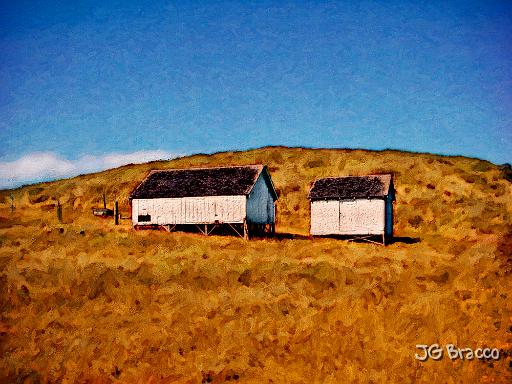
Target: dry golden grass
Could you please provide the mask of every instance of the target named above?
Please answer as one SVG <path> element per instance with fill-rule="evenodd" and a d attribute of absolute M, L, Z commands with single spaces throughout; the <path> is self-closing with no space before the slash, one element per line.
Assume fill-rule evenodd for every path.
<path fill-rule="evenodd" d="M 226 382 L 400 382 L 511 382 L 512 341 L 512 235 L 511 230 L 512 188 L 503 169 L 482 160 L 409 153 L 278 148 L 274 147 L 242 152 L 192 156 L 171 161 L 129 166 L 90 175 L 0 192 L 0 307 L 2 312 L 0 336 L 0 382 Z M 125 215 L 129 214 L 127 195 L 151 168 L 267 163 L 280 196 L 278 207 L 278 232 L 298 234 L 294 239 L 243 240 L 239 238 L 150 231 L 133 232 L 128 219 L 116 227 L 111 220 L 94 219 L 89 208 L 100 205 L 104 189 L 110 201 L 118 199 Z M 411 245 L 401 240 L 387 247 L 307 237 L 309 226 L 308 188 L 315 177 L 386 172 L 394 172 L 397 191 L 395 236 L 420 239 Z M 421 363 L 414 358 L 416 344 L 453 343 L 460 347 L 490 346 L 502 349 L 502 357 L 498 362 L 441 360 Z M 57 223 L 54 206 L 57 198 L 63 206 L 64 224 Z M 16 209 L 11 213 L 9 194 L 13 193 Z"/>

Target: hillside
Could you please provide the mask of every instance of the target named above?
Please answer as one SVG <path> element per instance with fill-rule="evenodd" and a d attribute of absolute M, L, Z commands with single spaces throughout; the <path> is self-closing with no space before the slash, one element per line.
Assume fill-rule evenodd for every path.
<path fill-rule="evenodd" d="M 476 159 L 387 151 L 339 150 L 269 147 L 249 151 L 199 155 L 139 165 L 130 165 L 94 174 L 0 192 L 0 289 L 2 314 L 0 380 L 123 382 L 222 382 L 227 381 L 324 382 L 509 382 L 512 378 L 512 307 L 510 303 L 512 267 L 512 189 L 510 170 Z M 124 217 L 129 216 L 128 194 L 151 169 L 247 164 L 267 164 L 278 192 L 278 238 L 247 241 L 233 237 L 132 230 L 128 218 L 115 227 L 112 220 L 93 218 L 90 208 L 100 206 L 105 192 L 110 206 L 118 199 Z M 397 196 L 395 208 L 395 234 L 397 241 L 387 247 L 329 239 L 309 239 L 309 203 L 306 196 L 313 179 L 325 176 L 367 174 L 393 172 Z M 488 346 L 503 349 L 500 361 L 429 361 L 423 364 L 414 358 L 416 344 L 436 343 L 474 348 Z M 58 199 L 63 208 L 63 223 L 58 223 L 54 207 Z"/>

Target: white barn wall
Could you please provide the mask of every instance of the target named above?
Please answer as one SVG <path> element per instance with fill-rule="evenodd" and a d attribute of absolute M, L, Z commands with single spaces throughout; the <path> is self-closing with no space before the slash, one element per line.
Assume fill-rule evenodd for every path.
<path fill-rule="evenodd" d="M 261 173 L 247 199 L 247 218 L 248 222 L 256 224 L 270 224 L 274 223 L 275 210 L 274 205 L 274 201 L 264 177 Z"/>
<path fill-rule="evenodd" d="M 242 223 L 245 217 L 246 211 L 246 196 L 207 196 L 203 197 L 164 198 L 146 199 L 132 199 L 132 221 L 134 225 L 173 224 L 193 224 L 222 222 L 227 223 Z M 147 222 L 138 222 L 138 216 L 147 214 L 151 215 L 151 220 Z"/>
<path fill-rule="evenodd" d="M 340 206 L 340 234 L 367 234 L 380 235 L 384 233 L 385 227 L 385 201 L 382 199 L 357 199 L 353 201 L 341 201 Z"/>
<path fill-rule="evenodd" d="M 337 200 L 320 200 L 311 202 L 311 235 L 319 235 L 338 234 L 339 230 L 339 214 L 340 202 Z"/>
<path fill-rule="evenodd" d="M 385 229 L 385 200 L 381 199 L 357 199 L 353 200 L 341 200 L 313 201 L 311 204 L 311 235 L 326 235 L 330 234 L 349 235 L 363 235 L 367 234 L 380 235 L 384 233 Z"/>

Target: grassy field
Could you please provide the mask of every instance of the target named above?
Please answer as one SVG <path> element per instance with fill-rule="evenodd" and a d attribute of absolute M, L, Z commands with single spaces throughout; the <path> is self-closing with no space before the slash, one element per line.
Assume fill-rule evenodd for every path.
<path fill-rule="evenodd" d="M 248 151 L 200 155 L 139 165 L 131 165 L 99 173 L 0 192 L 0 382 L 128 382 L 155 383 L 244 382 L 305 383 L 510 382 L 512 378 L 512 176 L 510 170 L 481 160 L 390 151 L 336 150 L 271 147 Z M 112 220 L 92 217 L 91 207 L 102 206 L 103 192 L 111 203 L 118 199 L 124 216 L 129 216 L 128 195 L 150 169 L 256 163 L 267 164 L 279 194 L 277 238 L 245 241 L 237 237 L 132 230 L 128 218 L 115 227 Z M 327 238 L 309 239 L 309 205 L 306 195 L 316 177 L 393 172 L 397 191 L 395 230 L 397 241 L 386 247 Z M 416 344 L 454 344 L 460 348 L 495 347 L 501 350 L 500 361 L 442 359 L 423 363 L 415 359 Z M 63 224 L 56 221 L 56 201 L 63 206 Z"/>

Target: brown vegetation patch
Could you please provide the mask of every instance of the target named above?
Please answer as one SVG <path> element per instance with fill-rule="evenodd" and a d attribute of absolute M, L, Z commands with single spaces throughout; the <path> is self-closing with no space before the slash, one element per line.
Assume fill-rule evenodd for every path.
<path fill-rule="evenodd" d="M 441 360 L 422 364 L 415 360 L 416 344 L 437 342 L 465 347 L 491 346 L 510 352 L 512 251 L 510 183 L 503 179 L 503 170 L 491 164 L 470 159 L 393 152 L 290 149 L 281 147 L 189 157 L 150 164 L 141 164 L 1 193 L 6 197 L 0 205 L 0 382 L 175 382 L 179 383 L 220 382 L 481 382 L 511 382 L 510 354 L 495 362 Z M 132 230 L 129 219 L 115 227 L 112 220 L 93 218 L 89 208 L 101 202 L 105 190 L 109 207 L 118 199 L 124 216 L 129 216 L 128 194 L 150 169 L 229 165 L 268 163 L 275 185 L 282 191 L 278 204 L 278 238 L 247 241 L 234 237 Z M 386 247 L 327 238 L 308 238 L 309 216 L 308 188 L 317 177 L 378 173 L 379 168 L 394 172 L 398 192 L 395 213 L 395 235 L 400 239 L 422 238 L 418 241 L 397 241 Z M 42 195 L 58 197 L 63 205 L 63 224 L 57 221 L 55 206 L 44 202 L 31 204 Z M 10 192 L 14 194 L 15 210 L 10 212 Z"/>

